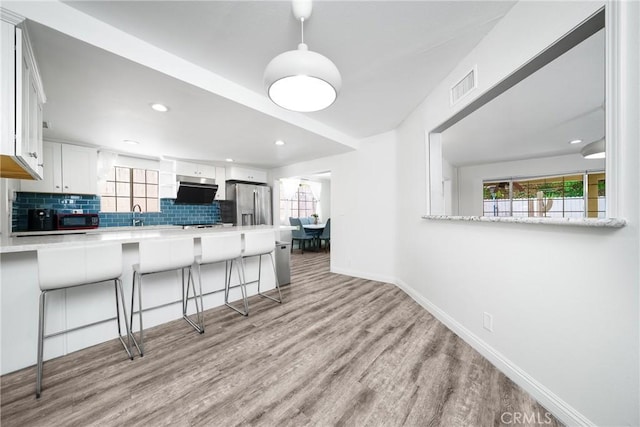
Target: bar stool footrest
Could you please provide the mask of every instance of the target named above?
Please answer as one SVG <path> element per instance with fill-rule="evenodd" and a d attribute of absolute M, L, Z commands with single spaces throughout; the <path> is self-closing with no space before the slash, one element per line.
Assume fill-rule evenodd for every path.
<path fill-rule="evenodd" d="M 281 299 L 277 299 L 268 295 L 262 293 L 258 293 L 258 295 L 264 298 L 266 298 L 273 301 L 281 304 L 282 302 L 282 300 Z"/>
<path fill-rule="evenodd" d="M 205 333 L 204 332 L 204 327 L 203 325 L 199 325 L 194 322 L 190 319 L 188 315 L 183 315 L 183 319 L 190 325 L 198 332 L 201 334 Z"/>
<path fill-rule="evenodd" d="M 225 305 L 235 311 L 244 316 L 248 316 L 249 313 L 246 311 L 241 310 L 237 308 L 229 303 L 225 302 Z"/>

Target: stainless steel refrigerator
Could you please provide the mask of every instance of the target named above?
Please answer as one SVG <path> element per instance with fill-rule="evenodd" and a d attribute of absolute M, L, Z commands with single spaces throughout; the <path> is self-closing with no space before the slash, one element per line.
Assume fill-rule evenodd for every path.
<path fill-rule="evenodd" d="M 226 199 L 234 202 L 234 206 L 235 218 L 234 225 L 272 225 L 272 197 L 271 188 L 267 186 L 241 183 L 226 183 Z"/>

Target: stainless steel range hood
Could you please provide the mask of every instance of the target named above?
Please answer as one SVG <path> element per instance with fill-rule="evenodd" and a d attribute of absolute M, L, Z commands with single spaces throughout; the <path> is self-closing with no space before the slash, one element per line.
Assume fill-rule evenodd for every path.
<path fill-rule="evenodd" d="M 213 179 L 176 175 L 178 189 L 175 203 L 180 204 L 208 204 L 213 203 L 218 187 Z"/>

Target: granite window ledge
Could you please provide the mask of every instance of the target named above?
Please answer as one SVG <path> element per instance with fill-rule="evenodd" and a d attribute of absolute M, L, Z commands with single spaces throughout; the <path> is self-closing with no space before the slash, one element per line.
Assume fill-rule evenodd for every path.
<path fill-rule="evenodd" d="M 422 218 L 428 220 L 479 222 L 508 223 L 569 226 L 576 227 L 601 228 L 620 228 L 626 225 L 626 220 L 618 218 L 593 219 L 589 218 L 549 218 L 541 217 L 537 218 L 533 217 L 493 217 L 471 216 L 428 215 L 424 215 Z"/>

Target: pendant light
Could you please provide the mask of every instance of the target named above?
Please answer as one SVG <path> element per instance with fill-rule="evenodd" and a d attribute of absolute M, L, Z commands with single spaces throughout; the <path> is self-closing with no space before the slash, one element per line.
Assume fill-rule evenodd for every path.
<path fill-rule="evenodd" d="M 341 86 L 341 76 L 335 64 L 323 55 L 309 50 L 304 41 L 304 21 L 309 19 L 312 11 L 312 0 L 292 0 L 292 12 L 301 25 L 301 42 L 296 50 L 288 51 L 281 54 L 272 59 L 267 66 L 264 73 L 264 81 L 269 98 L 276 104 L 285 109 L 301 112 L 312 112 L 321 110 L 330 106 L 336 99 Z"/>
<path fill-rule="evenodd" d="M 605 150 L 605 140 L 603 137 L 602 139 L 592 142 L 583 147 L 581 151 L 582 156 L 586 159 L 602 159 L 606 157 Z"/>

